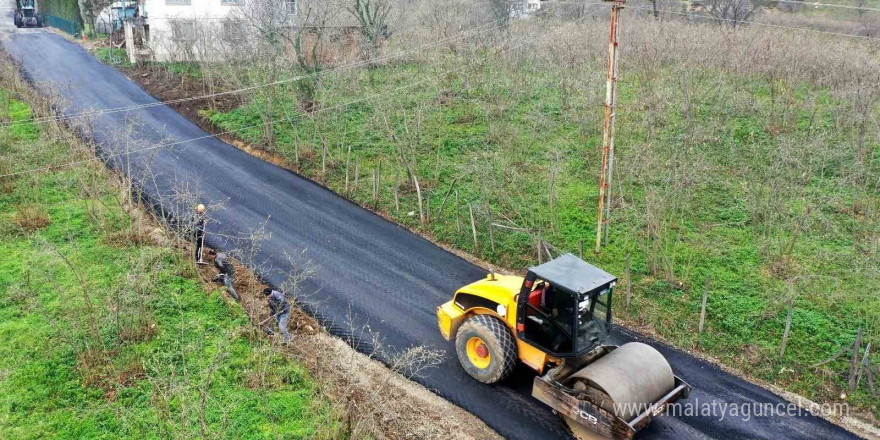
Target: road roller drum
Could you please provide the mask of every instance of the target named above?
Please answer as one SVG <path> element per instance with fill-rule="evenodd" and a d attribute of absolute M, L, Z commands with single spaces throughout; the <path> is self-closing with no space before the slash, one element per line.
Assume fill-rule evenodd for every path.
<path fill-rule="evenodd" d="M 570 376 L 568 386 L 575 390 L 587 392 L 599 406 L 625 420 L 631 420 L 673 389 L 675 385 L 675 379 L 671 367 L 662 354 L 649 345 L 637 342 L 631 342 L 623 345 Z"/>

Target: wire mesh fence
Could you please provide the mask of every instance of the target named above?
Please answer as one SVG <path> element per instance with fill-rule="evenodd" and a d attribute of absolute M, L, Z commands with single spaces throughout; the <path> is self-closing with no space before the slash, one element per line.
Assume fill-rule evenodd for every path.
<path fill-rule="evenodd" d="M 51 15 L 43 15 L 43 21 L 44 25 L 56 28 L 61 30 L 71 35 L 77 35 L 82 31 L 81 27 L 78 23 L 74 22 L 58 17 Z"/>

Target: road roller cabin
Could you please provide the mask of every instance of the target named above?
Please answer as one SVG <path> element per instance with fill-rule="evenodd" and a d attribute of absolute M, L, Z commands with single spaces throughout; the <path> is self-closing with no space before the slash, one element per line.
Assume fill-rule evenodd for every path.
<path fill-rule="evenodd" d="M 634 342 L 618 346 L 604 344 L 610 332 L 612 296 L 616 277 L 570 254 L 529 269 L 525 277 L 490 274 L 485 278 L 460 288 L 451 300 L 437 308 L 438 325 L 444 338 L 453 341 L 462 367 L 477 380 L 489 384 L 498 382 L 510 375 L 519 360 L 536 371 L 532 394 L 564 418 L 576 437 L 585 438 L 592 432 L 615 439 L 630 439 L 654 417 L 662 413 L 666 405 L 689 394 L 690 386 L 674 375 L 666 359 L 655 349 L 645 344 Z"/>

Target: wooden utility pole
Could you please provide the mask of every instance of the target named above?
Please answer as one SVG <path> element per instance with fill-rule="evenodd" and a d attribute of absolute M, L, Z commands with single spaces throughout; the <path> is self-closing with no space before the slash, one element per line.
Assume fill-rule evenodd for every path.
<path fill-rule="evenodd" d="M 700 318 L 699 322 L 698 331 L 699 333 L 703 333 L 707 306 L 707 302 L 709 290 L 710 282 L 711 281 L 710 277 L 706 277 L 702 300 Z"/>
<path fill-rule="evenodd" d="M 627 284 L 626 293 L 626 297 L 625 306 L 627 311 L 629 311 L 632 295 L 632 289 L 631 266 L 631 262 L 630 253 L 628 252 L 626 256 L 626 272 L 625 270 L 626 277 L 626 286 Z"/>
<path fill-rule="evenodd" d="M 611 181 L 613 165 L 614 145 L 614 129 L 616 100 L 618 31 L 619 23 L 619 12 L 623 8 L 624 0 L 609 0 L 612 5 L 610 23 L 610 31 L 607 70 L 606 93 L 606 98 L 604 106 L 604 129 L 601 168 L 599 182 L 599 192 L 598 215 L 596 238 L 596 252 L 600 252 L 604 232 L 607 245 L 607 221 L 611 199 L 609 185 Z"/>

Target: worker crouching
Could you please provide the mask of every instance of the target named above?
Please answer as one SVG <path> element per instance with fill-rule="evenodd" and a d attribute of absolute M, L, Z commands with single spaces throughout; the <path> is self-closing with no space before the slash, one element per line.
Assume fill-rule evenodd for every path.
<path fill-rule="evenodd" d="M 283 292 L 269 288 L 265 288 L 262 293 L 267 297 L 271 315 L 269 319 L 273 318 L 277 321 L 279 329 L 283 336 L 285 343 L 289 342 L 291 337 L 288 329 L 288 325 L 290 313 L 290 304 Z M 272 334 L 271 329 L 266 332 Z"/>
<path fill-rule="evenodd" d="M 218 253 L 212 250 L 208 253 L 213 256 L 213 261 L 214 265 L 220 272 L 211 280 L 214 282 L 218 282 L 224 285 L 231 296 L 238 302 L 240 299 L 233 285 L 235 277 L 235 269 L 227 254 L 223 252 Z"/>

